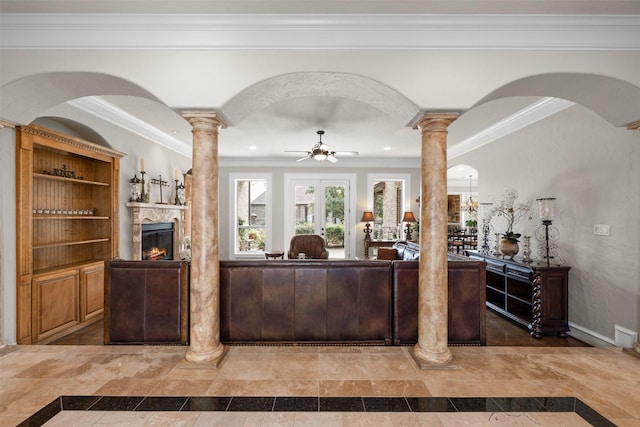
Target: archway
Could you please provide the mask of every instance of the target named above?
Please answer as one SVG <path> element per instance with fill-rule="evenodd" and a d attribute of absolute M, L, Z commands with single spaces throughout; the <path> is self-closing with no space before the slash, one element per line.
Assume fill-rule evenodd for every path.
<path fill-rule="evenodd" d="M 279 75 L 259 82 L 243 90 L 225 104 L 222 109 L 229 125 L 237 125 L 253 113 L 258 111 L 278 102 L 303 97 L 334 97 L 354 100 L 374 107 L 404 126 L 408 125 L 419 111 L 419 107 L 403 95 L 391 88 L 375 80 L 355 74 L 328 72 L 298 72 Z"/>
<path fill-rule="evenodd" d="M 113 95 L 123 95 L 143 98 L 162 103 L 159 99 L 145 89 L 127 80 L 106 74 L 91 72 L 51 72 L 38 74 L 18 79 L 2 87 L 3 95 L 0 99 L 0 109 L 2 118 L 18 124 L 28 124 L 52 107 L 74 99 L 90 96 Z"/>
<path fill-rule="evenodd" d="M 495 90 L 476 103 L 474 107 L 496 99 L 517 96 L 530 96 L 551 97 L 565 99 L 584 106 L 602 117 L 614 126 L 618 127 L 625 126 L 637 122 L 640 118 L 640 88 L 620 79 L 596 74 L 570 73 L 551 73 L 531 76 L 510 82 Z"/>

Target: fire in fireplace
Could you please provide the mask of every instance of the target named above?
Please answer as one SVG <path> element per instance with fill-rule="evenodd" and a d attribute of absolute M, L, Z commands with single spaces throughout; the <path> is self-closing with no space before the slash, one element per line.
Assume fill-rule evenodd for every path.
<path fill-rule="evenodd" d="M 174 232 L 174 223 L 152 223 L 150 224 L 142 224 L 142 230 L 141 234 L 142 240 L 142 260 L 173 260 Z"/>

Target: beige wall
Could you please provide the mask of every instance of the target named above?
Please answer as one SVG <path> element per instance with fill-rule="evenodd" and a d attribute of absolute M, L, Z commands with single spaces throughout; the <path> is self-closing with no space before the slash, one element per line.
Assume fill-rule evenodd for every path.
<path fill-rule="evenodd" d="M 463 156 L 452 160 L 450 164 L 465 163 L 477 168 L 480 178 L 480 201 L 498 201 L 503 190 L 511 186 L 519 191 L 521 201 L 532 200 L 535 213 L 533 221 L 524 221 L 515 227 L 516 232 L 531 235 L 539 225 L 536 197 L 557 197 L 554 223 L 560 233 L 558 244 L 561 254 L 571 267 L 569 289 L 569 320 L 574 325 L 572 333 L 579 334 L 582 327 L 588 333 L 613 342 L 615 324 L 636 331 L 640 331 L 640 222 L 638 216 L 640 201 L 638 186 L 640 179 L 640 132 L 613 127 L 591 111 L 577 105 L 571 108 Z M 609 224 L 611 232 L 610 236 L 597 236 L 593 234 L 593 224 Z M 497 232 L 503 232 L 502 222 L 493 220 Z M 534 243 L 534 255 L 539 244 Z"/>

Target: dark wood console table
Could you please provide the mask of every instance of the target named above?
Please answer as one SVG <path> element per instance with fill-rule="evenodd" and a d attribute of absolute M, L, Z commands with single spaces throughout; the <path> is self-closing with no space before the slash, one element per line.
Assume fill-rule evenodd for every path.
<path fill-rule="evenodd" d="M 474 251 L 465 251 L 468 257 L 486 261 L 486 306 L 519 324 L 527 327 L 534 338 L 539 339 L 544 335 L 555 333 L 564 338 L 569 330 L 568 321 L 568 274 L 571 267 L 531 263 L 522 263 L 517 260 L 508 260 Z"/>
<path fill-rule="evenodd" d="M 364 254 L 365 258 L 369 258 L 369 248 L 374 247 L 391 247 L 398 241 L 394 240 L 369 240 L 365 239 L 364 242 Z"/>

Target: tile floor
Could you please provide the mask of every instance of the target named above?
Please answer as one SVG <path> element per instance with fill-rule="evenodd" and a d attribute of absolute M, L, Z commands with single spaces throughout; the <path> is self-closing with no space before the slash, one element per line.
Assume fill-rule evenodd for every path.
<path fill-rule="evenodd" d="M 41 425 L 47 418 L 46 426 L 167 425 L 195 426 L 234 425 L 338 426 L 342 425 L 529 426 L 550 425 L 578 426 L 599 425 L 640 426 L 640 358 L 619 349 L 582 347 L 451 347 L 455 359 L 448 370 L 419 370 L 410 355 L 411 347 L 296 346 L 231 347 L 220 368 L 191 364 L 184 360 L 185 346 L 102 346 L 50 345 L 45 346 L 7 346 L 0 351 L 0 426 Z M 423 408 L 438 412 L 414 412 Z"/>

